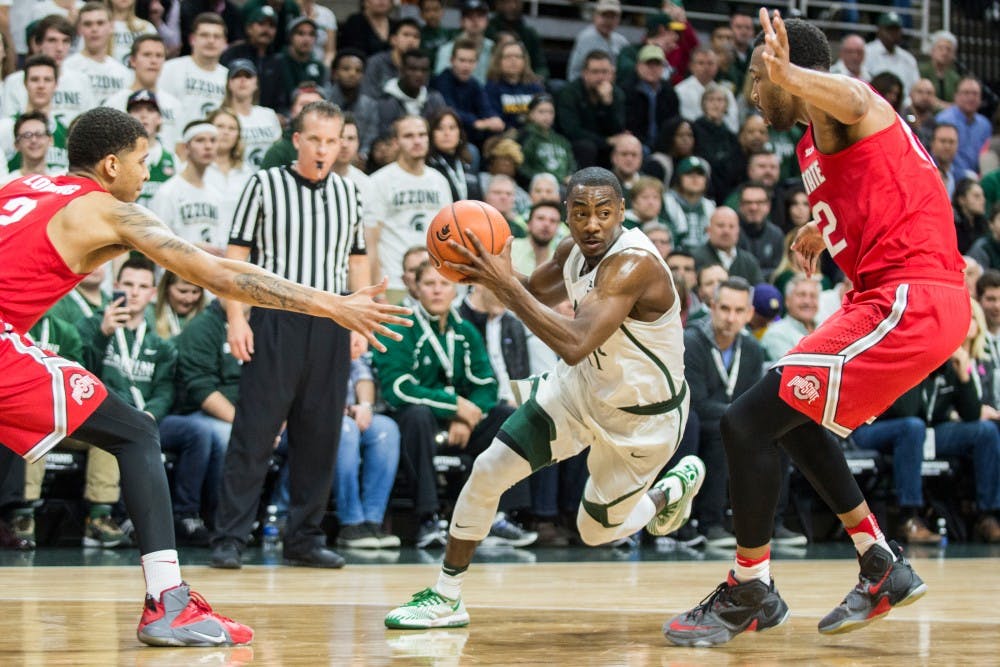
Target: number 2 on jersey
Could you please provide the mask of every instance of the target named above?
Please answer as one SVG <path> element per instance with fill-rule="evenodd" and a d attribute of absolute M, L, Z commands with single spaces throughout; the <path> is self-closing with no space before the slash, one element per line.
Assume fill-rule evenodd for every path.
<path fill-rule="evenodd" d="M 837 219 L 831 207 L 824 201 L 817 201 L 812 208 L 812 213 L 813 219 L 818 221 L 822 229 L 823 238 L 831 256 L 835 256 L 846 248 L 847 244 L 846 240 L 842 238 L 837 241 L 833 241 L 832 236 L 837 227 Z"/>
<path fill-rule="evenodd" d="M 37 206 L 37 200 L 24 196 L 14 198 L 7 202 L 0 210 L 6 212 L 0 215 L 0 226 L 6 226 L 17 222 L 21 220 Z"/>

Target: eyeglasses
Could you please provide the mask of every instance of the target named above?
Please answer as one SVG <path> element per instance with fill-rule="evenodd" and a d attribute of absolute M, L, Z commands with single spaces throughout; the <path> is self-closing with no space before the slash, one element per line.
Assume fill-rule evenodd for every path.
<path fill-rule="evenodd" d="M 20 134 L 16 136 L 16 141 L 30 141 L 34 139 L 41 139 L 50 136 L 49 133 L 44 131 L 40 132 L 32 132 L 28 131 Z"/>

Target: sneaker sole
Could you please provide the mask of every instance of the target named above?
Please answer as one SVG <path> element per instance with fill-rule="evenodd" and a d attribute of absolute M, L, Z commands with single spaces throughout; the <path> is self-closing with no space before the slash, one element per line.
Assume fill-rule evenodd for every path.
<path fill-rule="evenodd" d="M 699 469 L 698 479 L 692 490 L 685 490 L 681 498 L 677 502 L 676 507 L 679 513 L 673 517 L 676 521 L 676 516 L 682 517 L 676 525 L 671 525 L 677 521 L 664 524 L 660 524 L 660 512 L 647 524 L 646 529 L 651 535 L 662 536 L 668 535 L 682 527 L 690 517 L 692 509 L 693 500 L 700 490 L 706 475 L 706 469 L 703 462 L 698 457 L 683 457 L 682 462 L 688 458 L 692 458 L 698 462 L 693 464 Z M 682 486 L 687 481 L 682 478 Z M 669 471 L 665 477 L 672 476 Z"/>
<path fill-rule="evenodd" d="M 910 592 L 908 596 L 897 603 L 884 612 L 864 619 L 846 619 L 837 625 L 826 628 L 818 628 L 819 633 L 827 635 L 843 634 L 864 628 L 872 623 L 885 617 L 893 608 L 904 607 L 913 604 L 921 598 L 927 593 L 927 586 L 924 582 L 922 584 Z"/>
<path fill-rule="evenodd" d="M 416 630 L 423 629 L 464 627 L 468 625 L 470 620 L 468 613 L 456 614 L 436 619 L 426 619 L 421 621 L 406 623 L 388 618 L 385 619 L 385 627 L 389 629 L 401 629 L 405 630 L 410 629 Z"/>
<path fill-rule="evenodd" d="M 733 632 L 724 628 L 719 632 L 709 636 L 705 636 L 692 639 L 685 639 L 672 637 L 668 634 L 669 624 L 665 624 L 663 632 L 666 639 L 677 646 L 697 648 L 712 648 L 727 643 L 737 636 L 749 632 L 755 632 L 760 633 L 769 631 L 786 623 L 790 616 L 790 609 L 786 608 L 785 613 L 775 624 L 759 630 L 752 630 L 744 629 L 737 632 Z"/>
<path fill-rule="evenodd" d="M 117 541 L 108 541 L 106 542 L 85 536 L 82 539 L 82 546 L 92 548 L 106 548 L 110 549 L 115 548 L 124 544 L 126 540 L 124 538 Z"/>
<path fill-rule="evenodd" d="M 238 644 L 232 641 L 216 642 L 184 640 L 173 636 L 167 637 L 162 637 L 145 634 L 137 631 L 137 637 L 139 641 L 149 646 L 166 647 L 220 647 L 243 646 L 250 644 Z"/>

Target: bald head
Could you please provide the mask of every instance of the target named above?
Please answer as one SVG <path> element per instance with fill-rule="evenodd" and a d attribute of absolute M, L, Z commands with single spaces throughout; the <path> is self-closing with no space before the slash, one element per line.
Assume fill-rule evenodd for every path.
<path fill-rule="evenodd" d="M 863 38 L 856 34 L 851 34 L 843 38 L 840 46 L 839 57 L 849 71 L 856 76 L 860 74 L 865 54 L 865 42 Z"/>
<path fill-rule="evenodd" d="M 708 241 L 714 248 L 730 252 L 737 244 L 739 237 L 739 217 L 735 210 L 726 206 L 716 208 L 709 221 L 707 232 Z"/>

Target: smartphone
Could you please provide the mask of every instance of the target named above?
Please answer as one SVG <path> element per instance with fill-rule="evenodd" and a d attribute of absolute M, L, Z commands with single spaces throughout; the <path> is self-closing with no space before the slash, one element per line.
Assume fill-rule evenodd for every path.
<path fill-rule="evenodd" d="M 116 304 L 119 300 L 122 303 L 117 305 L 120 307 L 126 305 L 127 299 L 127 295 L 125 291 L 116 290 L 112 293 L 111 304 Z"/>

